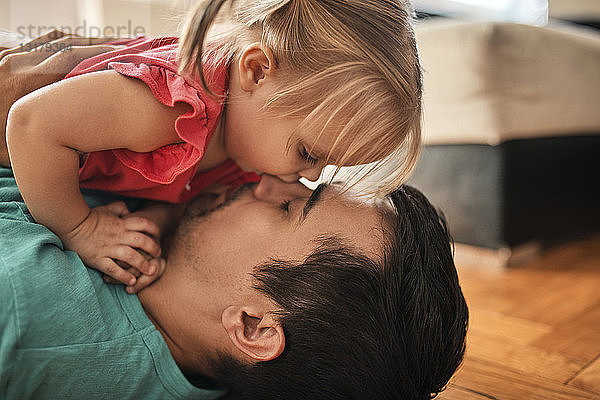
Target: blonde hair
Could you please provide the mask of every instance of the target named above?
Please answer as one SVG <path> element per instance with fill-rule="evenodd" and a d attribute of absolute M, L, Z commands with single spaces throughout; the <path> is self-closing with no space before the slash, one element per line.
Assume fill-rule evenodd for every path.
<path fill-rule="evenodd" d="M 421 137 L 421 72 L 412 25 L 412 13 L 407 1 L 393 0 L 212 0 L 201 2 L 191 13 L 180 41 L 179 60 L 180 72 L 192 71 L 207 89 L 203 64 L 220 52 L 216 58 L 228 64 L 246 41 L 258 39 L 272 51 L 278 68 L 285 74 L 285 80 L 265 106 L 278 112 L 278 116 L 303 118 L 298 129 L 319 132 L 318 138 L 327 129 L 337 129 L 337 138 L 325 160 L 329 163 L 336 152 L 340 154 L 335 163 L 338 167 L 349 163 L 364 164 L 355 170 L 356 183 L 368 175 L 386 176 L 368 188 L 373 193 L 388 193 L 406 180 L 418 160 Z M 204 42 L 216 39 L 223 43 L 219 46 L 204 46 Z"/>

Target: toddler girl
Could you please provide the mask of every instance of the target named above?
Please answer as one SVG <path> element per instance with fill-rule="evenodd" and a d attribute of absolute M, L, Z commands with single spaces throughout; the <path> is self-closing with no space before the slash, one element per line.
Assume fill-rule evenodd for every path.
<path fill-rule="evenodd" d="M 11 109 L 7 127 L 7 140 L 14 175 L 26 204 L 36 221 L 47 226 L 61 238 L 65 247 L 76 251 L 86 264 L 128 285 L 135 285 L 135 277 L 114 262 L 120 260 L 151 276 L 154 267 L 134 249 L 140 249 L 157 258 L 161 250 L 148 234 L 157 235 L 157 227 L 144 218 L 121 219 L 129 211 L 122 205 L 89 209 L 78 187 L 105 190 L 124 195 L 182 204 L 213 184 L 233 186 L 257 179 L 260 174 L 272 174 L 289 183 L 303 177 L 315 181 L 325 165 L 347 166 L 371 163 L 358 177 L 383 168 L 391 174 L 373 190 L 386 191 L 402 182 L 416 162 L 420 141 L 421 75 L 408 3 L 398 0 L 216 0 L 203 2 L 191 13 L 182 38 L 137 39 L 117 42 L 127 47 L 84 60 L 60 82 L 41 89 L 19 100 Z"/>

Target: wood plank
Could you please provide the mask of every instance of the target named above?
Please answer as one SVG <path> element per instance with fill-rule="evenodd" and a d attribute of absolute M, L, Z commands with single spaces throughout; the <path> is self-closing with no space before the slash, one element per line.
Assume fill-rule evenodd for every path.
<path fill-rule="evenodd" d="M 557 325 L 575 317 L 585 311 L 593 304 L 600 301 L 600 268 L 600 236 L 596 235 L 590 239 L 565 245 L 549 250 L 537 259 L 519 267 L 503 270 L 479 268 L 458 265 L 459 275 L 464 292 L 470 305 L 492 310 L 519 318 L 548 325 Z"/>
<path fill-rule="evenodd" d="M 447 389 L 439 394 L 435 399 L 444 400 L 490 400 L 490 396 L 474 392 L 470 390 L 454 385 L 450 385 Z"/>
<path fill-rule="evenodd" d="M 585 364 L 593 360 L 600 355 L 600 303 L 595 303 L 597 304 L 574 318 L 564 322 L 547 334 L 532 342 L 532 345 L 543 349 L 550 352 L 562 354 Z"/>
<path fill-rule="evenodd" d="M 529 262 L 528 265 L 533 268 L 539 268 L 547 265 L 547 260 L 555 260 L 562 271 L 571 270 L 575 270 L 579 272 L 597 272 L 600 265 L 600 232 L 595 235 L 592 235 L 582 240 L 569 242 L 555 247 L 544 252 L 543 256 Z"/>
<path fill-rule="evenodd" d="M 571 386 L 586 390 L 600 395 L 600 356 L 592 363 L 581 371 L 569 384 Z"/>
<path fill-rule="evenodd" d="M 461 286 L 469 307 L 475 306 L 482 309 L 489 309 L 497 312 L 501 312 L 505 309 L 509 309 L 513 304 L 511 299 L 512 293 L 507 293 L 507 282 L 509 282 L 508 270 L 494 271 L 488 271 L 475 268 L 460 266 L 460 264 L 457 268 Z"/>
<path fill-rule="evenodd" d="M 565 322 L 585 312 L 596 303 L 600 301 L 600 276 L 599 272 L 567 271 L 552 271 L 550 267 L 548 269 L 523 271 L 513 274 L 512 278 L 529 282 L 530 286 L 529 290 L 513 298 L 514 305 L 508 309 L 502 311 L 517 317 L 551 325 L 557 325 Z"/>
<path fill-rule="evenodd" d="M 439 398 L 444 400 L 475 399 L 523 400 L 552 399 L 600 399 L 600 362 L 597 358 L 600 354 L 600 234 L 589 239 L 564 245 L 545 252 L 537 259 L 515 268 L 478 268 L 467 263 L 457 264 L 461 285 L 471 311 L 471 318 L 466 359 L 462 367 Z"/>
<path fill-rule="evenodd" d="M 565 382 L 580 371 L 584 364 L 573 361 L 559 354 L 547 352 L 539 348 L 527 345 L 523 345 L 512 343 L 496 336 L 489 336 L 481 334 L 473 334 L 468 337 L 467 344 L 467 357 L 472 357 L 484 360 L 493 360 L 495 364 L 504 366 L 513 370 L 532 376 L 549 379 L 560 383 Z"/>
<path fill-rule="evenodd" d="M 530 375 L 515 371 L 495 363 L 469 357 L 453 380 L 453 385 L 475 393 L 480 393 L 490 399 L 511 400 L 557 400 L 598 399 L 598 395 L 570 386 L 564 385 L 555 381 Z"/>
<path fill-rule="evenodd" d="M 471 335 L 476 335 L 481 334 L 489 336 L 496 336 L 505 341 L 516 344 L 526 345 L 550 334 L 553 330 L 551 326 L 503 314 L 492 310 L 480 308 L 473 306 L 470 309 L 469 331 Z"/>

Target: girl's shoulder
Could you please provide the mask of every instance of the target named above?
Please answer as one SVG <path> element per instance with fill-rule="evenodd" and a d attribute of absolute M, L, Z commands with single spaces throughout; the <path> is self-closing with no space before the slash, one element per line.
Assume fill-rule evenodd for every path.
<path fill-rule="evenodd" d="M 178 57 L 179 37 L 161 37 L 153 38 L 139 37 L 132 39 L 120 39 L 109 43 L 115 45 L 122 45 L 127 47 L 94 56 L 83 61 L 74 68 L 66 77 L 67 78 L 87 73 L 110 69 L 117 69 L 113 66 L 120 64 L 127 64 L 138 67 L 142 65 L 149 67 L 157 67 L 162 70 L 169 71 L 169 75 L 179 75 L 192 87 L 201 93 L 206 92 L 197 75 L 193 73 L 182 75 L 178 67 Z M 206 81 L 213 93 L 224 96 L 228 83 L 229 64 L 218 58 L 219 51 L 210 51 L 203 64 L 204 74 Z M 218 44 L 209 44 L 208 48 L 214 49 L 219 47 Z M 214 96 L 209 96 L 215 100 Z"/>

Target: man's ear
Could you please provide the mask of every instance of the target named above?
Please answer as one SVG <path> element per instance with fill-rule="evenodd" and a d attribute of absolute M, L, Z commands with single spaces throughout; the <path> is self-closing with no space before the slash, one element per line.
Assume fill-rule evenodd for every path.
<path fill-rule="evenodd" d="M 232 342 L 237 348 L 248 356 L 257 361 L 268 361 L 276 358 L 281 355 L 285 347 L 285 335 L 280 323 L 273 318 L 271 314 L 265 312 L 260 310 L 256 307 L 244 306 L 230 306 L 222 312 L 222 323 Z"/>
<path fill-rule="evenodd" d="M 254 43 L 247 46 L 240 55 L 239 62 L 239 75 L 241 88 L 245 91 L 252 92 L 264 82 L 264 79 L 272 75 L 276 67 L 275 60 L 273 53 L 269 48 L 258 43 Z"/>

